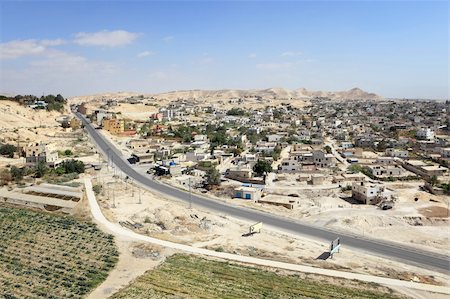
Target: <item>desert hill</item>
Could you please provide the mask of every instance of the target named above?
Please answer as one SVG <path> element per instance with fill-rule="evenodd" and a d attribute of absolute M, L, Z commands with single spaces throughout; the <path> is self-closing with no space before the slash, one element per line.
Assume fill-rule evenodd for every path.
<path fill-rule="evenodd" d="M 293 90 L 282 88 L 269 88 L 267 89 L 235 90 L 236 89 L 211 90 L 185 90 L 173 91 L 156 94 L 143 94 L 130 92 L 110 93 L 73 97 L 69 99 L 71 103 L 89 102 L 93 100 L 122 99 L 141 95 L 147 98 L 153 97 L 154 99 L 172 101 L 180 98 L 189 99 L 205 100 L 212 99 L 227 99 L 250 98 L 257 98 L 277 100 L 309 100 L 316 97 L 327 97 L 334 100 L 355 100 L 359 99 L 375 100 L 382 99 L 382 96 L 364 91 L 358 88 L 354 88 L 347 91 L 338 91 L 334 92 L 322 91 L 312 91 L 302 88 Z"/>

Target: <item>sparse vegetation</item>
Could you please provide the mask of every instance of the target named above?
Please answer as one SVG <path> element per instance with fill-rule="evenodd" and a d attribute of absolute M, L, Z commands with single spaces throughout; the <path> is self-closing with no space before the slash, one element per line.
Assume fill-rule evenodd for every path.
<path fill-rule="evenodd" d="M 68 174 L 69 173 L 84 173 L 85 167 L 84 169 L 84 164 L 82 161 L 71 159 L 72 160 L 67 160 L 62 162 L 60 166 L 57 168 L 60 168 L 64 170 L 64 173 Z"/>
<path fill-rule="evenodd" d="M 221 179 L 220 174 L 216 167 L 213 165 L 207 170 L 206 175 L 206 186 L 210 188 L 213 186 L 217 186 L 220 185 Z"/>
<path fill-rule="evenodd" d="M 94 185 L 92 188 L 92 189 L 96 195 L 100 194 L 102 190 L 102 185 L 96 184 L 98 185 Z"/>
<path fill-rule="evenodd" d="M 245 110 L 244 110 L 240 108 L 233 108 L 227 111 L 227 115 L 236 116 L 241 116 L 245 115 Z"/>
<path fill-rule="evenodd" d="M 13 158 L 14 156 L 14 154 L 17 150 L 16 146 L 9 144 L 4 144 L 0 145 L 0 155 L 2 155 L 6 156 L 10 158 Z"/>
<path fill-rule="evenodd" d="M 263 160 L 258 160 L 258 162 L 254 165 L 253 170 L 257 175 L 266 175 L 267 173 L 272 172 L 272 167 L 270 162 Z"/>
<path fill-rule="evenodd" d="M 147 272 L 130 285 L 112 296 L 112 298 L 399 298 L 394 295 L 374 284 L 354 283 L 350 288 L 337 283 L 333 284 L 308 278 L 303 278 L 297 275 L 279 275 L 274 272 L 239 265 L 222 261 L 215 261 L 192 256 L 178 254 L 168 258 L 158 269 Z M 220 251 L 220 247 L 215 251 Z"/>
<path fill-rule="evenodd" d="M 57 96 L 51 95 L 42 96 L 39 98 L 33 95 L 23 95 L 25 96 L 19 95 L 12 97 L 0 96 L 0 100 L 8 100 L 13 101 L 25 106 L 33 104 L 37 101 L 42 101 L 46 103 L 46 108 L 49 112 L 55 110 L 60 112 L 64 110 L 64 106 L 67 101 L 63 96 L 59 94 Z M 35 109 L 45 109 L 45 106 L 39 106 Z"/>
<path fill-rule="evenodd" d="M 0 294 L 6 298 L 82 298 L 105 279 L 110 271 L 116 264 L 118 257 L 118 253 L 113 237 L 98 230 L 94 224 L 80 221 L 70 216 L 63 216 L 4 206 L 0 206 L 0 225 L 1 229 L 0 237 Z"/>

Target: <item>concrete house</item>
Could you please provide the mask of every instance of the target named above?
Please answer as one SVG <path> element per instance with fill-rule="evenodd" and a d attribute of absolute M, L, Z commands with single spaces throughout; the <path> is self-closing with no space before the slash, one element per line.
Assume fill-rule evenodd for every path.
<path fill-rule="evenodd" d="M 429 128 L 422 128 L 418 130 L 417 129 L 416 136 L 417 138 L 423 140 L 433 140 L 434 138 L 434 131 L 433 131 Z"/>
<path fill-rule="evenodd" d="M 376 159 L 376 164 L 385 165 L 394 165 L 396 164 L 396 160 L 392 157 L 380 157 Z"/>
<path fill-rule="evenodd" d="M 380 177 L 386 176 L 384 177 L 398 177 L 402 175 L 403 175 L 404 171 L 402 168 L 397 165 L 388 165 L 384 166 L 380 165 L 369 165 L 367 167 L 373 176 Z"/>
<path fill-rule="evenodd" d="M 124 120 L 114 119 L 104 119 L 102 124 L 104 129 L 112 134 L 119 134 L 124 132 Z"/>
<path fill-rule="evenodd" d="M 279 142 L 283 137 L 282 135 L 276 134 L 270 134 L 272 135 L 267 135 L 268 142 Z"/>
<path fill-rule="evenodd" d="M 322 151 L 318 150 L 320 151 L 313 151 L 313 156 L 314 164 L 319 168 L 326 168 L 335 167 L 336 165 L 335 157 L 331 154 L 327 154 Z"/>
<path fill-rule="evenodd" d="M 450 148 L 442 148 L 441 150 L 441 154 L 442 158 L 450 158 Z"/>
<path fill-rule="evenodd" d="M 262 193 L 260 189 L 252 187 L 246 187 L 242 186 L 234 189 L 234 197 L 236 198 L 240 198 L 248 200 L 256 201 L 260 200 L 261 196 L 261 192 Z"/>
<path fill-rule="evenodd" d="M 383 197 L 387 196 L 389 192 L 387 192 L 385 186 L 375 184 L 370 182 L 354 182 L 352 185 L 352 197 L 360 202 L 364 204 L 378 204 Z"/>
<path fill-rule="evenodd" d="M 387 148 L 385 152 L 387 156 L 401 158 L 408 158 L 409 154 L 407 150 L 400 150 L 392 148 Z"/>
<path fill-rule="evenodd" d="M 281 173 L 293 173 L 298 172 L 302 169 L 301 165 L 296 159 L 291 157 L 292 158 L 287 159 L 283 159 L 278 167 L 278 172 Z"/>
<path fill-rule="evenodd" d="M 57 164 L 59 156 L 57 151 L 51 151 L 45 144 L 41 143 L 31 143 L 25 146 L 23 150 L 27 164 L 34 164 L 38 163 L 42 161 L 46 163 L 53 168 Z"/>

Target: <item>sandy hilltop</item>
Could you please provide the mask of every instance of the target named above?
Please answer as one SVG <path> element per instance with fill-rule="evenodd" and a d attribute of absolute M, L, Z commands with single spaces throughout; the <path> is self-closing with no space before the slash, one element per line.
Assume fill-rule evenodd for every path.
<path fill-rule="evenodd" d="M 164 101 L 171 101 L 181 98 L 186 99 L 207 100 L 218 100 L 255 98 L 271 100 L 301 100 L 306 101 L 316 97 L 326 97 L 335 100 L 355 100 L 362 99 L 373 100 L 382 99 L 383 97 L 374 93 L 369 93 L 358 88 L 354 88 L 347 91 L 338 91 L 334 92 L 324 91 L 312 91 L 302 88 L 293 90 L 282 88 L 271 88 L 267 89 L 261 89 L 239 90 L 230 89 L 216 90 L 184 90 L 155 94 L 146 94 L 131 92 L 105 93 L 101 94 L 82 96 L 77 96 L 70 98 L 71 103 L 76 103 L 112 99 L 118 100 L 130 97 L 142 95 L 147 98 L 152 98 Z"/>

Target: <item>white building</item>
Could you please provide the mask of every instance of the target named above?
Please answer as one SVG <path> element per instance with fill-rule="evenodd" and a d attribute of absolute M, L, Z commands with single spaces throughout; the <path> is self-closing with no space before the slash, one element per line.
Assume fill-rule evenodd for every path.
<path fill-rule="evenodd" d="M 272 135 L 267 135 L 268 142 L 279 142 L 283 137 L 282 135 L 276 134 L 270 134 Z"/>
<path fill-rule="evenodd" d="M 372 174 L 373 175 L 379 177 L 398 177 L 402 175 L 403 175 L 404 171 L 402 168 L 397 165 L 389 165 L 385 166 L 379 165 L 369 165 L 367 167 Z"/>
<path fill-rule="evenodd" d="M 340 144 L 340 148 L 343 149 L 353 148 L 354 146 L 352 142 L 341 142 Z"/>
<path fill-rule="evenodd" d="M 392 148 L 388 148 L 387 150 L 386 148 L 386 155 L 391 156 L 389 157 L 406 158 L 410 155 L 409 154 L 407 150 L 400 150 Z"/>
<path fill-rule="evenodd" d="M 442 148 L 441 151 L 441 156 L 444 158 L 450 158 L 450 148 Z"/>
<path fill-rule="evenodd" d="M 335 167 L 336 165 L 335 157 L 331 154 L 327 154 L 321 151 L 315 151 L 311 154 L 313 155 L 314 164 L 319 168 L 326 168 Z"/>
<path fill-rule="evenodd" d="M 208 139 L 207 135 L 197 134 L 199 135 L 195 135 L 194 137 L 194 141 L 208 141 Z"/>
<path fill-rule="evenodd" d="M 434 139 L 434 131 L 433 131 L 429 128 L 422 128 L 418 130 L 417 129 L 416 136 L 417 138 L 423 140 L 430 140 Z"/>
<path fill-rule="evenodd" d="M 283 159 L 278 167 L 278 172 L 281 173 L 291 173 L 298 172 L 302 169 L 301 165 L 296 159 L 292 158 L 288 159 Z"/>
<path fill-rule="evenodd" d="M 352 197 L 362 203 L 367 204 L 378 204 L 382 197 L 387 197 L 389 193 L 384 186 L 374 184 L 370 182 L 366 182 L 354 182 L 352 185 Z"/>

